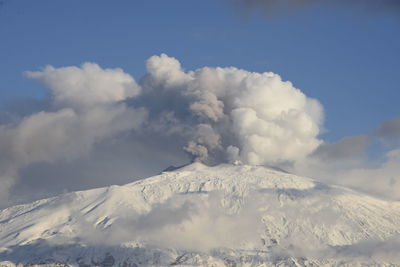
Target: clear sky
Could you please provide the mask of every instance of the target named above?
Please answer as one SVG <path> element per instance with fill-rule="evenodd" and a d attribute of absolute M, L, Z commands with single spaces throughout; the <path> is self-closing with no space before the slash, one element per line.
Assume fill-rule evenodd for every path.
<path fill-rule="evenodd" d="M 400 82 L 400 12 L 373 12 L 365 8 L 341 6 L 337 7 L 315 6 L 266 15 L 261 12 L 240 12 L 224 1 L 212 0 L 141 1 L 77 0 L 62 1 L 44 0 L 36 1 L 4 0 L 0 8 L 0 99 L 2 104 L 9 103 L 18 98 L 41 97 L 45 92 L 40 86 L 22 76 L 25 70 L 37 70 L 49 64 L 57 67 L 80 64 L 86 61 L 96 62 L 104 67 L 120 67 L 138 79 L 145 71 L 144 62 L 150 56 L 162 53 L 178 58 L 185 69 L 190 70 L 204 66 L 233 66 L 259 72 L 271 71 L 280 74 L 284 79 L 292 82 L 307 95 L 318 99 L 324 105 L 326 118 L 325 125 L 327 131 L 325 138 L 333 142 L 344 136 L 368 132 L 384 121 L 399 115 Z"/>
<path fill-rule="evenodd" d="M 392 0 L 337 0 L 313 1 L 281 0 L 288 5 L 278 6 L 276 0 L 44 0 L 0 0 L 0 207 L 68 191 L 129 182 L 156 173 L 171 164 L 184 164 L 195 158 L 211 158 L 218 163 L 240 159 L 245 163 L 284 167 L 291 172 L 320 179 L 327 182 L 348 186 L 384 197 L 400 200 L 400 5 Z M 300 89 L 300 93 L 280 80 L 268 75 L 261 76 L 226 68 L 231 66 L 256 73 L 273 72 Z M 320 111 L 308 97 L 317 99 L 323 106 L 325 122 L 320 124 Z M 211 67 L 207 71 L 189 72 L 206 66 Z"/>

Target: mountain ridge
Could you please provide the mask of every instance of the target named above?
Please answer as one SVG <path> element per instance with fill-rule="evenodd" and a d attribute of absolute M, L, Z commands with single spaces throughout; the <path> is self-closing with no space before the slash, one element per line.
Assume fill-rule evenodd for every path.
<path fill-rule="evenodd" d="M 274 266 L 278 264 L 304 266 L 371 264 L 379 266 L 400 264 L 400 259 L 395 255 L 399 247 L 400 223 L 400 202 L 386 201 L 343 187 L 324 184 L 311 179 L 258 166 L 224 164 L 210 167 L 197 162 L 181 168 L 121 186 L 113 186 L 69 193 L 54 197 L 12 207 L 0 211 L 0 260 L 4 266 L 27 265 L 50 265 L 63 264 L 73 266 L 161 266 L 174 265 L 223 266 Z"/>

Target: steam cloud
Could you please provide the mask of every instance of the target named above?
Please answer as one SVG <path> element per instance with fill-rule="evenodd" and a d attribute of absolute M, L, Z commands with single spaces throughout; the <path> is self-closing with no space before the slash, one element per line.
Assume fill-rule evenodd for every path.
<path fill-rule="evenodd" d="M 213 163 L 229 161 L 239 161 L 249 164 L 263 164 L 297 160 L 312 152 L 321 142 L 316 138 L 320 131 L 323 115 L 322 108 L 318 101 L 307 97 L 290 83 L 282 81 L 279 75 L 272 73 L 253 73 L 234 68 L 211 68 L 207 67 L 187 72 L 183 71 L 179 62 L 174 58 L 164 55 L 158 56 L 153 56 L 147 62 L 148 73 L 142 80 L 144 102 L 154 108 L 149 110 L 151 118 L 156 118 L 150 122 L 154 129 L 163 133 L 170 133 L 179 132 L 188 144 L 183 148 L 195 158 L 207 163 Z"/>
<path fill-rule="evenodd" d="M 40 71 L 27 71 L 26 76 L 37 81 L 50 90 L 52 103 L 50 110 L 39 112 L 23 118 L 18 123 L 2 125 L 0 129 L 0 146 L 2 150 L 1 169 L 1 180 L 3 184 L 1 198 L 5 200 L 9 189 L 16 180 L 20 169 L 39 162 L 52 162 L 73 160 L 88 155 L 96 144 L 125 132 L 134 132 L 137 136 L 170 139 L 179 139 L 183 149 L 195 160 L 213 164 L 223 162 L 242 162 L 248 164 L 271 164 L 299 160 L 315 150 L 321 142 L 318 138 L 323 117 L 322 108 L 318 101 L 307 97 L 289 82 L 282 81 L 279 75 L 272 73 L 253 73 L 235 68 L 212 68 L 206 67 L 193 71 L 184 71 L 177 59 L 164 54 L 147 59 L 147 74 L 141 79 L 139 84 L 128 74 L 119 69 L 103 69 L 95 63 L 86 63 L 79 67 L 69 67 L 55 68 L 49 65 Z"/>
<path fill-rule="evenodd" d="M 2 186 L 0 192 L 0 200 L 4 202 L 8 199 L 9 190 L 18 177 L 18 171 L 22 168 L 38 162 L 54 162 L 58 160 L 71 160 L 89 153 L 95 143 L 128 130 L 137 129 L 146 118 L 147 112 L 143 109 L 135 109 L 119 101 L 138 94 L 140 89 L 131 77 L 119 69 L 101 69 L 97 64 L 85 63 L 81 68 L 71 67 L 56 69 L 52 67 L 46 67 L 43 71 L 25 73 L 29 77 L 39 81 L 50 90 L 54 102 L 53 111 L 44 111 L 33 114 L 24 118 L 17 124 L 0 126 L 0 145 L 1 151 L 0 174 Z"/>
<path fill-rule="evenodd" d="M 373 136 L 362 136 L 348 137 L 337 143 L 330 144 L 318 139 L 323 123 L 323 108 L 317 100 L 308 97 L 288 81 L 283 81 L 279 75 L 272 73 L 256 73 L 234 68 L 216 68 L 206 67 L 191 71 L 184 71 L 177 59 L 164 55 L 150 57 L 146 65 L 148 73 L 137 82 L 134 78 L 120 69 L 104 69 L 93 63 L 85 63 L 81 66 L 56 68 L 49 66 L 40 71 L 27 71 L 26 76 L 41 83 L 50 93 L 50 106 L 46 109 L 0 125 L 0 183 L 0 205 L 8 205 L 9 196 L 23 171 L 41 162 L 55 167 L 68 161 L 81 168 L 80 161 L 98 160 L 98 154 L 129 148 L 134 160 L 145 153 L 171 159 L 184 158 L 179 149 L 184 150 L 191 159 L 210 164 L 217 164 L 223 162 L 281 166 L 292 172 L 335 183 L 353 187 L 382 196 L 399 199 L 398 166 L 399 118 L 385 122 L 377 128 Z M 378 141 L 392 147 L 382 162 L 371 162 L 365 156 L 368 145 Z M 126 173 L 133 172 L 127 168 Z"/>

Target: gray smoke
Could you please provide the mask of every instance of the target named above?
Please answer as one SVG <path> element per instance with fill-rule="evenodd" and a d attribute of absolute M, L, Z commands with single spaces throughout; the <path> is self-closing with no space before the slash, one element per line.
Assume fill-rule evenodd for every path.
<path fill-rule="evenodd" d="M 318 101 L 307 97 L 289 82 L 282 81 L 278 74 L 270 73 L 253 73 L 231 67 L 227 68 L 212 68 L 206 67 L 193 71 L 184 71 L 177 59 L 163 55 L 150 57 L 147 63 L 148 74 L 141 80 L 143 94 L 132 102 L 136 105 L 142 104 L 149 109 L 150 120 L 145 131 L 156 131 L 163 135 L 178 134 L 186 143 L 184 150 L 190 154 L 194 159 L 213 164 L 221 162 L 234 161 L 240 161 L 247 164 L 271 164 L 289 161 L 295 161 L 311 153 L 321 142 L 317 137 L 320 132 L 323 116 L 322 108 Z"/>
<path fill-rule="evenodd" d="M 0 126 L 0 177 L 2 185 L 0 194 L 3 204 L 9 199 L 8 194 L 21 175 L 27 173 L 27 169 L 39 176 L 41 167 L 59 166 L 60 170 L 77 166 L 81 169 L 83 161 L 100 160 L 97 154 L 115 150 L 114 147 L 129 147 L 132 143 L 132 160 L 147 155 L 143 150 L 144 143 L 155 157 L 178 158 L 176 148 L 186 152 L 191 159 L 210 164 L 225 162 L 241 162 L 247 164 L 276 164 L 284 162 L 295 162 L 313 152 L 322 142 L 318 139 L 323 118 L 322 108 L 318 101 L 307 97 L 290 83 L 281 79 L 279 75 L 272 73 L 256 73 L 234 68 L 214 68 L 206 67 L 191 71 L 184 71 L 177 59 L 162 54 L 148 59 L 147 64 L 148 73 L 137 82 L 121 69 L 104 69 L 93 63 L 85 63 L 79 67 L 74 66 L 57 68 L 48 65 L 43 70 L 26 72 L 27 77 L 37 81 L 49 89 L 50 97 L 47 109 L 25 115 L 19 119 L 12 119 Z M 54 176 L 63 178 L 63 172 Z"/>
<path fill-rule="evenodd" d="M 308 97 L 288 81 L 283 81 L 278 74 L 250 72 L 232 67 L 226 68 L 205 67 L 192 71 L 185 71 L 177 59 L 162 54 L 147 59 L 147 72 L 137 83 L 134 78 L 120 69 L 104 69 L 93 63 L 86 63 L 79 67 L 68 67 L 56 68 L 49 66 L 40 71 L 26 72 L 27 77 L 39 82 L 49 90 L 50 98 L 35 107 L 46 107 L 34 112 L 22 111 L 23 117 L 11 113 L 0 126 L 0 193 L 1 205 L 9 205 L 10 194 L 17 186 L 24 195 L 32 189 L 60 191 L 65 187 L 75 190 L 114 183 L 126 183 L 128 177 L 147 176 L 153 174 L 142 170 L 149 167 L 159 170 L 169 164 L 182 164 L 191 160 L 212 164 L 225 162 L 286 167 L 289 171 L 334 183 L 342 184 L 382 196 L 396 199 L 400 198 L 399 163 L 399 119 L 395 118 L 385 122 L 374 131 L 374 136 L 363 135 L 347 137 L 336 143 L 326 143 L 319 139 L 323 120 L 323 109 L 317 100 Z M 382 143 L 388 148 L 382 161 L 370 161 L 366 152 L 374 142 Z M 84 187 L 70 186 L 79 183 Z M 140 170 L 137 166 L 145 166 Z"/>

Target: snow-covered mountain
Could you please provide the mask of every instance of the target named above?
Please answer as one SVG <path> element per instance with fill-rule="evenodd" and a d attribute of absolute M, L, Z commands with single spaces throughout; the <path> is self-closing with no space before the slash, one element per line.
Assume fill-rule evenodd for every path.
<path fill-rule="evenodd" d="M 31 265 L 62 266 L 123 266 L 276 266 L 391 266 L 400 265 L 400 203 L 382 200 L 341 187 L 323 184 L 310 179 L 282 172 L 267 167 L 223 165 L 211 167 L 195 163 L 185 167 L 122 186 L 116 186 L 64 194 L 59 196 L 9 208 L 0 211 L 0 266 Z"/>

